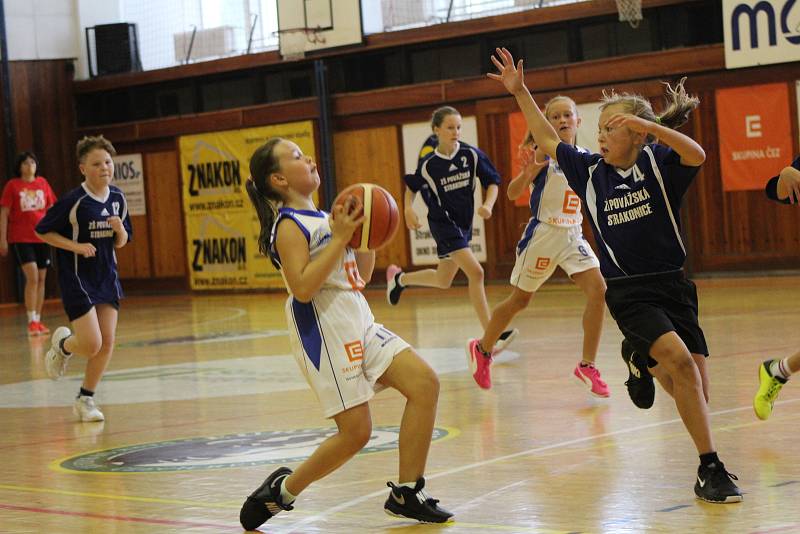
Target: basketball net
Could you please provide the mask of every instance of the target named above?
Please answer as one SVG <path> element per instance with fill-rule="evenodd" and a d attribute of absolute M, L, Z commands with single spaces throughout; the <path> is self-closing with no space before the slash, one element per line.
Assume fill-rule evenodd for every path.
<path fill-rule="evenodd" d="M 619 14 L 619 21 L 624 22 L 628 22 L 632 28 L 637 28 L 643 18 L 641 7 L 641 0 L 616 0 L 617 7 Z"/>

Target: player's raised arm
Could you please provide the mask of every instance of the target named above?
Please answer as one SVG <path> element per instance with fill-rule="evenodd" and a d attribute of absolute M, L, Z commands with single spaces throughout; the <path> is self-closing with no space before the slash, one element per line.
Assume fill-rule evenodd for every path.
<path fill-rule="evenodd" d="M 530 92 L 524 84 L 523 60 L 519 60 L 515 65 L 512 54 L 505 48 L 498 48 L 492 57 L 492 61 L 499 70 L 498 74 L 488 72 L 487 76 L 502 83 L 507 90 L 515 97 L 531 132 L 541 149 L 549 156 L 554 159 L 556 158 L 556 150 L 560 140 L 557 134 L 537 105 Z"/>

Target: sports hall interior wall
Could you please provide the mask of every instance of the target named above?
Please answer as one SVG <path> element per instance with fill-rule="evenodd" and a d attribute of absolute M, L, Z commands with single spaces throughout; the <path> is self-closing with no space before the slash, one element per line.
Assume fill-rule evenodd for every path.
<path fill-rule="evenodd" d="M 12 87 L 11 112 L 17 151 L 29 150 L 35 153 L 39 161 L 38 173 L 47 178 L 56 194 L 60 195 L 80 183 L 77 162 L 74 152 L 76 131 L 73 80 L 74 70 L 72 60 L 58 59 L 59 60 L 9 61 L 9 75 Z M 17 302 L 15 263 L 11 257 L 0 258 L 0 303 Z M 4 175 L 8 175 L 14 162 L 9 161 L 4 151 L 0 151 L 0 165 Z M 57 293 L 56 276 L 47 276 L 47 295 L 51 297 Z M 0 106 L 0 118 L 4 108 Z"/>
<path fill-rule="evenodd" d="M 800 78 L 800 65 L 790 64 L 725 71 L 722 44 L 710 44 L 540 67 L 527 71 L 527 84 L 541 101 L 562 92 L 571 96 L 579 103 L 598 101 L 602 89 L 608 87 L 645 94 L 658 108 L 663 90 L 660 80 L 673 80 L 684 74 L 689 75 L 688 89 L 701 95 L 701 106 L 683 131 L 697 138 L 709 156 L 688 195 L 683 212 L 683 226 L 689 252 L 689 269 L 696 273 L 725 270 L 742 271 L 796 268 L 800 261 L 800 215 L 794 210 L 776 210 L 768 205 L 762 192 L 722 192 L 713 94 L 716 88 L 774 82 L 788 83 L 791 102 L 795 101 L 794 81 Z M 120 254 L 120 271 L 129 289 L 186 289 L 188 276 L 184 237 L 177 141 L 180 135 L 226 130 L 317 118 L 317 103 L 313 97 L 137 121 L 77 126 L 55 141 L 71 153 L 75 140 L 82 135 L 102 133 L 113 140 L 121 153 L 142 152 L 149 214 L 134 220 L 136 240 Z M 488 153 L 504 177 L 509 177 L 511 167 L 507 115 L 518 108 L 497 83 L 479 75 L 362 91 L 332 94 L 334 157 L 338 190 L 357 181 L 373 181 L 389 189 L 398 200 L 402 198 L 402 123 L 427 121 L 433 108 L 446 104 L 454 105 L 465 115 L 477 116 L 479 145 Z M 215 68 L 227 72 L 255 68 L 252 57 L 221 60 L 150 73 L 131 74 L 68 84 L 60 98 L 75 98 L 80 108 L 80 99 L 148 84 L 171 84 L 184 72 L 188 76 L 213 76 Z M 485 266 L 488 280 L 505 280 L 513 265 L 515 244 L 529 211 L 506 202 L 503 185 L 494 215 L 487 225 L 488 261 Z M 411 263 L 407 232 L 401 230 L 391 245 L 378 253 L 377 266 L 379 270 L 394 262 L 406 267 Z M 0 275 L 4 281 L 0 302 L 12 302 L 13 292 L 6 289 L 10 275 L 9 260 L 0 260 Z M 645 8 L 682 3 L 668 0 L 644 1 Z M 464 37 L 478 27 L 459 23 Z M 382 35 L 368 39 L 383 46 L 390 37 Z M 436 28 L 450 33 L 454 30 L 447 24 Z M 299 62 L 280 64 L 290 70 Z M 799 138 L 793 119 L 794 143 Z M 61 168 L 76 169 L 74 161 Z M 614 2 L 592 2 L 592 10 L 598 5 Z M 67 189 L 54 186 L 59 195 Z"/>

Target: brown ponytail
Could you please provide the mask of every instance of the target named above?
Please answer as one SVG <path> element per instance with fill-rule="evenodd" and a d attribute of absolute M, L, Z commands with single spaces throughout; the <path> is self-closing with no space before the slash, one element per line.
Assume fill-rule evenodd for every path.
<path fill-rule="evenodd" d="M 270 175 L 278 171 L 280 167 L 279 163 L 274 154 L 274 148 L 283 138 L 270 138 L 263 145 L 256 149 L 251 158 L 249 166 L 250 170 L 250 177 L 246 182 L 246 190 L 259 218 L 261 228 L 258 239 L 259 251 L 269 257 L 272 227 L 277 216 L 277 211 L 282 199 L 279 193 L 271 187 L 269 180 Z"/>

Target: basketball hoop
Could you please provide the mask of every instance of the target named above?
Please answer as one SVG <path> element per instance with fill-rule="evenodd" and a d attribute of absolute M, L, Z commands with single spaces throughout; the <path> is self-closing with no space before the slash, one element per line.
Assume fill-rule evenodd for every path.
<path fill-rule="evenodd" d="M 624 22 L 628 22 L 633 29 L 637 28 L 643 18 L 641 7 L 641 0 L 616 0 L 617 7 L 619 14 L 619 21 Z"/>
<path fill-rule="evenodd" d="M 322 44 L 326 43 L 326 39 L 317 28 L 296 28 L 280 30 L 276 32 L 279 38 L 279 50 L 283 60 L 290 61 L 304 58 L 309 44 Z"/>

